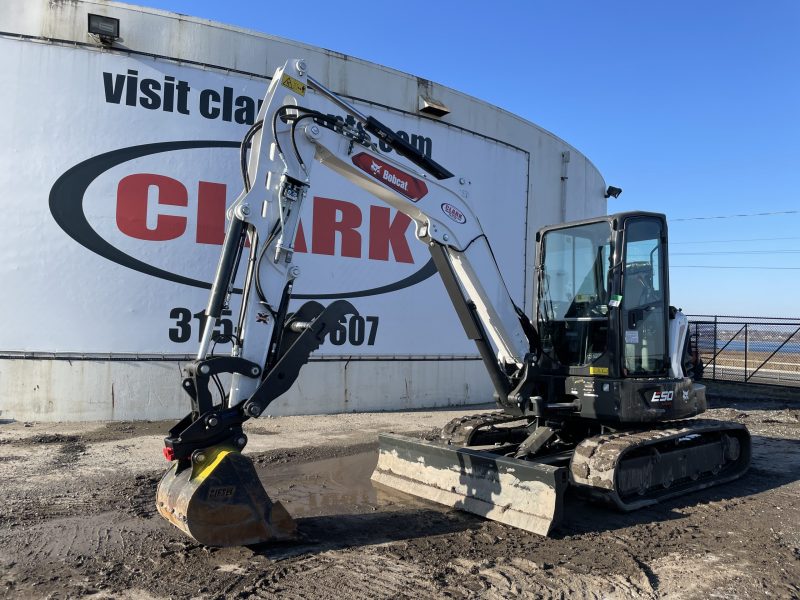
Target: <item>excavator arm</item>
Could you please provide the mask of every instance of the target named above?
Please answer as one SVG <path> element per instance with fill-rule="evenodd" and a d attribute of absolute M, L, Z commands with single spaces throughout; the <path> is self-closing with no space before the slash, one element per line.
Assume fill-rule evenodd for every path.
<path fill-rule="evenodd" d="M 229 225 L 206 312 L 207 317 L 197 358 L 187 366 L 184 388 L 192 398 L 193 410 L 167 440 L 167 458 L 185 458 L 201 444 L 227 435 L 242 448 L 243 436 L 226 425 L 260 415 L 269 404 L 289 388 L 306 359 L 344 315 L 356 313 L 351 304 L 340 300 L 325 308 L 316 303 L 289 317 L 288 304 L 295 279 L 301 274 L 293 263 L 294 241 L 302 207 L 317 161 L 414 220 L 416 237 L 427 246 L 468 336 L 476 342 L 499 395 L 504 398 L 511 390 L 512 376 L 523 367 L 532 348 L 519 311 L 511 299 L 487 239 L 475 214 L 462 199 L 463 186 L 447 171 L 374 118 L 367 117 L 307 75 L 301 61 L 291 61 L 275 73 L 256 123 L 245 138 L 242 154 L 244 189 L 229 210 Z M 209 356 L 215 322 L 233 300 L 234 282 L 242 262 L 247 266 L 231 356 Z M 309 90 L 355 117 L 363 128 L 354 128 L 327 114 L 305 107 Z M 369 132 L 429 173 L 421 174 L 379 152 Z M 209 385 L 221 373 L 231 374 L 230 391 L 215 411 Z M 183 433 L 194 425 L 196 436 Z M 251 144 L 250 158 L 245 157 L 247 143 Z"/>

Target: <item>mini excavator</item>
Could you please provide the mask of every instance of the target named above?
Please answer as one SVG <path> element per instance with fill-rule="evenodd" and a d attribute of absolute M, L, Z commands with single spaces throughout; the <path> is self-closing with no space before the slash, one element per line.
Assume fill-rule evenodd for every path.
<path fill-rule="evenodd" d="M 294 383 L 303 365 L 341 320 L 358 312 L 346 299 L 325 306 L 313 300 L 290 312 L 293 283 L 301 275 L 292 258 L 299 217 L 317 161 L 414 220 L 416 238 L 427 247 L 467 336 L 474 341 L 494 387 L 498 411 L 456 419 L 444 427 L 437 441 L 381 434 L 374 482 L 546 536 L 559 523 L 567 488 L 626 512 L 740 477 L 748 468 L 751 452 L 749 431 L 739 423 L 690 418 L 706 411 L 705 387 L 693 381 L 686 316 L 669 305 L 667 223 L 660 213 L 628 212 L 542 228 L 536 236 L 536 300 L 532 318 L 513 303 L 481 224 L 461 194 L 461 180 L 372 116 L 366 115 L 310 76 L 304 59 L 290 60 L 274 74 L 256 121 L 241 143 L 241 163 L 244 188 L 229 210 L 226 235 L 211 291 L 197 359 L 186 364 L 182 387 L 191 399 L 191 412 L 168 432 L 163 453 L 172 464 L 159 483 L 156 502 L 160 514 L 200 543 L 212 546 L 247 545 L 295 538 L 297 525 L 282 505 L 270 499 L 243 449 L 248 441 L 241 424 L 258 416 Z M 215 323 L 234 300 L 234 280 L 241 267 L 246 271 L 230 355 L 211 353 Z M 354 118 L 346 121 L 307 107 L 311 89 L 318 99 Z M 377 141 L 392 148 L 401 161 L 379 152 Z M 231 379 L 227 392 L 220 382 L 222 373 Z M 211 383 L 221 392 L 216 402 Z"/>

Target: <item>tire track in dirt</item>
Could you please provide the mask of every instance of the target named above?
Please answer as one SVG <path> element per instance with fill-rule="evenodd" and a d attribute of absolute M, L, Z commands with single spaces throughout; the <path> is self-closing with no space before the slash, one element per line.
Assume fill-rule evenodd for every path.
<path fill-rule="evenodd" d="M 451 566 L 453 575 L 448 583 L 448 588 L 457 587 L 459 582 L 471 576 L 482 585 L 484 589 L 476 590 L 482 599 L 497 600 L 512 597 L 576 598 L 604 599 L 608 598 L 629 599 L 639 599 L 654 598 L 654 591 L 643 574 L 632 576 L 617 574 L 602 575 L 598 574 L 582 574 L 566 568 L 540 564 L 522 557 L 499 557 L 478 562 L 465 559 L 456 559 Z"/>
<path fill-rule="evenodd" d="M 370 552 L 340 551 L 331 553 L 325 553 L 293 561 L 289 564 L 282 564 L 265 574 L 252 589 L 257 596 L 267 598 L 281 597 L 290 600 L 305 598 L 335 597 L 340 598 L 431 598 L 440 597 L 437 587 L 428 580 L 428 573 L 418 565 L 410 564 L 392 557 Z"/>

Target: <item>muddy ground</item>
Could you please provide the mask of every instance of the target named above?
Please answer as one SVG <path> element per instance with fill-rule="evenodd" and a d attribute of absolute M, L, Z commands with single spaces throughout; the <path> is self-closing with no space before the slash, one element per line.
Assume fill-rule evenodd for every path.
<path fill-rule="evenodd" d="M 301 541 L 257 548 L 213 549 L 198 546 L 158 516 L 154 506 L 155 487 L 164 466 L 160 438 L 170 424 L 145 422 L 64 424 L 0 422 L 0 594 L 9 597 L 200 598 L 506 598 L 510 597 L 685 598 L 800 598 L 800 393 L 727 385 L 710 389 L 715 408 L 707 416 L 744 422 L 754 437 L 754 458 L 751 470 L 742 480 L 631 514 L 620 514 L 568 497 L 564 522 L 553 537 L 546 538 L 404 496 L 373 489 L 368 480 L 376 459 L 376 436 L 379 431 L 427 433 L 455 416 L 475 410 L 268 418 L 247 424 L 249 451 L 271 496 L 282 501 L 299 522 Z"/>

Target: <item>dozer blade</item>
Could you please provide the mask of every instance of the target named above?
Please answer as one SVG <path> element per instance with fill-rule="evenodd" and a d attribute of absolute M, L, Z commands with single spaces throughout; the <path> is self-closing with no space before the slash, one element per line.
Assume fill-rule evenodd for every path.
<path fill-rule="evenodd" d="M 459 448 L 398 435 L 380 434 L 379 439 L 379 459 L 371 479 L 376 483 L 438 503 L 463 510 L 541 535 L 546 535 L 560 522 L 564 493 L 568 485 L 567 468 L 511 458 L 469 448 Z"/>
<path fill-rule="evenodd" d="M 175 461 L 158 484 L 156 503 L 159 513 L 177 527 L 203 545 L 224 547 L 256 544 L 268 541 L 290 540 L 296 537 L 296 524 L 281 503 L 271 501 L 259 480 L 252 462 L 239 452 L 228 447 L 216 446 L 203 451 L 198 462 L 198 453 L 181 468 L 180 461 Z"/>

